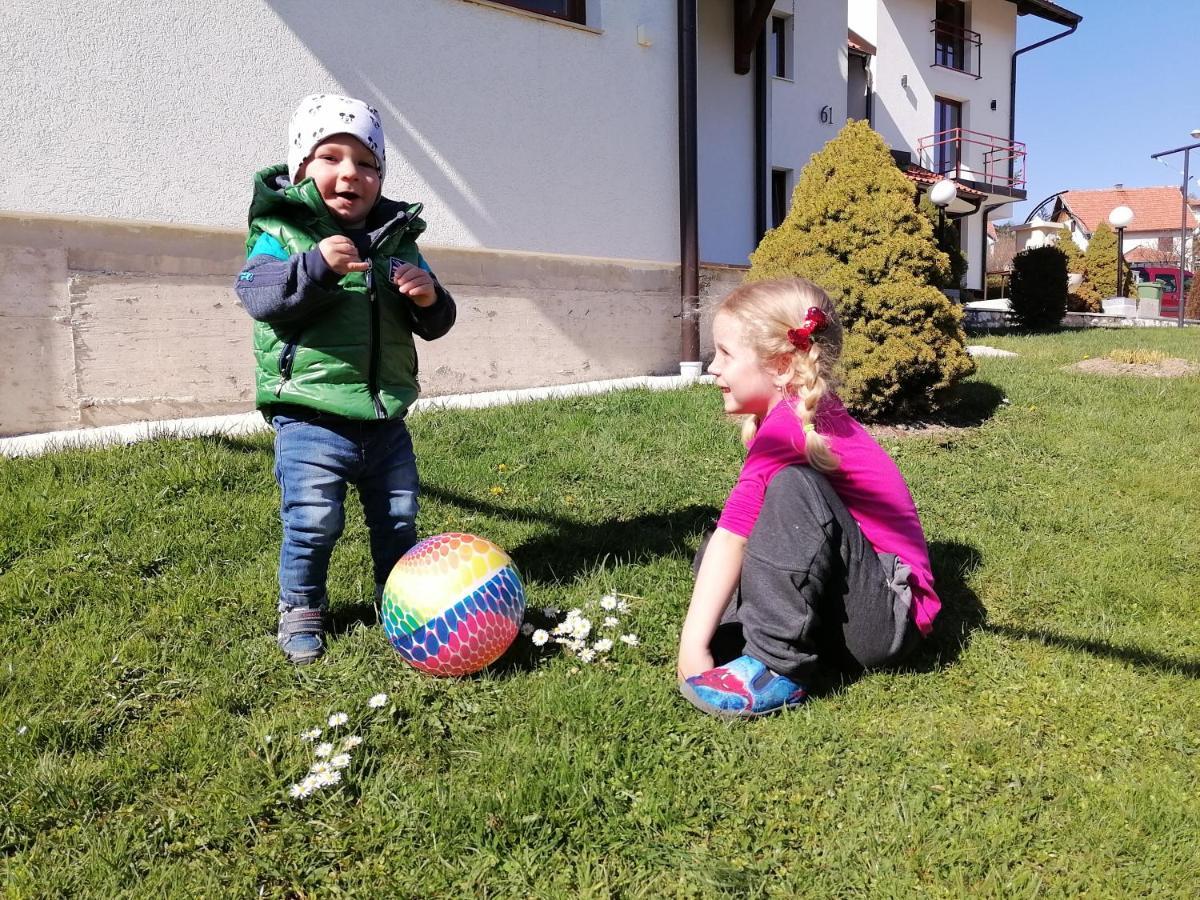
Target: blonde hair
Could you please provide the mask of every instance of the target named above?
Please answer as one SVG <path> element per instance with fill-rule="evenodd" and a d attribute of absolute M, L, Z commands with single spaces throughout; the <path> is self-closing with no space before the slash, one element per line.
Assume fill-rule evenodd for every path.
<path fill-rule="evenodd" d="M 838 461 L 824 437 L 815 430 L 817 412 L 822 397 L 836 388 L 834 369 L 842 348 L 842 328 L 832 302 L 821 288 L 806 279 L 792 278 L 747 283 L 733 290 L 717 305 L 714 315 L 728 315 L 739 324 L 744 341 L 765 365 L 781 361 L 790 367 L 790 379 L 784 388 L 785 399 L 795 398 L 794 409 L 805 432 L 805 451 L 808 464 L 818 471 L 829 472 L 837 469 Z M 811 332 L 808 351 L 795 347 L 787 333 L 801 326 L 812 306 L 818 309 L 827 317 L 824 326 Z M 758 417 L 749 415 L 743 425 L 742 438 L 748 445 L 760 423 Z"/>

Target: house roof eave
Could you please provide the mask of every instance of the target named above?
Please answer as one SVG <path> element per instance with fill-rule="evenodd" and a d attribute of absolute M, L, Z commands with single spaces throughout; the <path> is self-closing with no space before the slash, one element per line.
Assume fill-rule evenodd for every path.
<path fill-rule="evenodd" d="M 1074 28 L 1082 21 L 1083 16 L 1049 0 L 1009 0 L 1018 6 L 1018 15 L 1032 15 L 1067 27 Z"/>

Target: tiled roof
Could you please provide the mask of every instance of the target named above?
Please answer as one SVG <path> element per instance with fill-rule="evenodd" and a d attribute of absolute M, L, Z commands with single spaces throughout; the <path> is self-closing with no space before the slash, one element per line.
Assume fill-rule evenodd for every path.
<path fill-rule="evenodd" d="M 1134 212 L 1134 219 L 1125 234 L 1178 231 L 1181 225 L 1182 213 L 1181 193 L 1179 187 L 1116 188 L 1097 190 L 1071 190 L 1060 195 L 1059 199 L 1088 235 L 1092 234 L 1100 223 L 1106 221 L 1110 212 L 1117 206 L 1126 205 Z M 1195 214 L 1189 208 L 1187 227 L 1192 230 L 1198 225 Z"/>
<path fill-rule="evenodd" d="M 859 35 L 852 29 L 848 29 L 848 45 L 849 49 L 867 55 L 876 55 L 877 49 L 874 45 L 867 41 Z"/>
<path fill-rule="evenodd" d="M 920 185 L 930 186 L 942 180 L 942 176 L 914 163 L 909 163 L 903 170 L 908 177 Z M 981 200 L 987 197 L 986 193 L 971 188 L 959 182 L 955 182 L 957 186 L 958 196 L 967 199 L 977 199 Z"/>
<path fill-rule="evenodd" d="M 1173 250 L 1161 250 L 1156 248 L 1144 246 L 1137 246 L 1125 252 L 1124 257 L 1128 263 L 1135 263 L 1170 264 L 1178 261 L 1178 253 Z"/>

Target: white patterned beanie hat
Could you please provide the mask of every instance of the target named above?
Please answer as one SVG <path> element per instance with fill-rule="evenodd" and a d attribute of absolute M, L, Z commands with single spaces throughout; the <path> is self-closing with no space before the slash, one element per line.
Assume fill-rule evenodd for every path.
<path fill-rule="evenodd" d="M 385 173 L 385 140 L 378 111 L 360 100 L 333 94 L 313 94 L 304 98 L 289 121 L 287 165 L 290 180 L 295 183 L 298 171 L 321 141 L 338 134 L 347 134 L 356 138 L 372 151 L 378 164 L 381 182 Z"/>

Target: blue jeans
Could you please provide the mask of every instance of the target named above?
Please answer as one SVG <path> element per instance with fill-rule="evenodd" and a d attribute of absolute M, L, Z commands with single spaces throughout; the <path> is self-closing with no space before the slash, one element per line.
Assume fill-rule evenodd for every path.
<path fill-rule="evenodd" d="M 415 519 L 418 511 L 419 480 L 411 438 L 403 419 L 375 422 L 355 421 L 333 416 L 314 414 L 303 419 L 275 414 L 270 421 L 275 431 L 275 477 L 280 486 L 283 533 L 279 569 L 279 609 L 326 606 L 326 582 L 332 549 L 344 530 L 344 505 L 348 483 L 357 486 L 370 536 L 375 583 L 382 586 L 398 559 L 416 543 Z"/>

